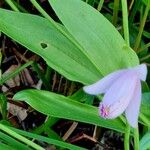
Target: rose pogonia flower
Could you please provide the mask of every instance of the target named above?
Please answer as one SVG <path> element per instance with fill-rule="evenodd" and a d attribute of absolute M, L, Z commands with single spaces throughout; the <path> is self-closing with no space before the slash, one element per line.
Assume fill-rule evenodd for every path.
<path fill-rule="evenodd" d="M 138 117 L 140 108 L 141 100 L 141 82 L 140 80 L 144 81 L 146 80 L 147 72 L 147 68 L 145 64 L 141 64 L 133 68 L 119 70 L 108 75 L 97 82 L 91 85 L 83 87 L 84 91 L 89 94 L 94 95 L 96 95 L 104 93 L 104 96 L 102 101 L 99 106 L 99 113 L 101 117 L 108 119 L 113 119 L 117 117 L 123 113 L 125 110 L 125 115 L 129 124 L 133 127 L 137 127 L 138 123 Z"/>

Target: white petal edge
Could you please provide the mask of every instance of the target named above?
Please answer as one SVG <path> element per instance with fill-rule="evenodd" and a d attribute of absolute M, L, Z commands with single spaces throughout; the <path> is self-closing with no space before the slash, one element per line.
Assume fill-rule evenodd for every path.
<path fill-rule="evenodd" d="M 97 95 L 100 94 L 105 93 L 116 80 L 117 79 L 124 74 L 127 70 L 128 69 L 123 69 L 118 71 L 117 71 L 110 74 L 106 76 L 100 80 L 93 84 L 88 86 L 84 86 L 83 89 L 86 93 L 93 95 Z"/>
<path fill-rule="evenodd" d="M 130 70 L 132 70 L 137 73 L 140 79 L 140 80 L 145 81 L 146 80 L 147 72 L 147 68 L 146 64 L 143 64 L 139 65 L 133 68 L 130 68 Z"/>
<path fill-rule="evenodd" d="M 117 117 L 123 113 L 127 107 L 131 100 L 131 99 L 133 96 L 138 78 L 137 74 L 133 73 L 135 72 L 128 71 L 118 79 L 116 81 L 106 93 L 104 96 L 102 103 L 101 102 L 99 108 L 99 112 L 102 118 L 102 106 L 109 108 L 109 112 L 107 116 L 103 117 L 109 119 L 113 119 Z"/>
<path fill-rule="evenodd" d="M 126 117 L 129 124 L 134 128 L 136 128 L 138 125 L 138 119 L 140 107 L 141 101 L 141 85 L 140 80 L 138 80 L 136 86 L 133 97 L 132 98 L 125 112 Z"/>

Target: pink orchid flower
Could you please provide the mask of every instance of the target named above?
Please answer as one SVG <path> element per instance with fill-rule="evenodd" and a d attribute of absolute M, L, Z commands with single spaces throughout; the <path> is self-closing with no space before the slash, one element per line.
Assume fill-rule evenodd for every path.
<path fill-rule="evenodd" d="M 145 64 L 141 64 L 133 68 L 119 70 L 108 75 L 92 85 L 86 86 L 83 88 L 85 92 L 92 95 L 96 95 L 104 93 L 104 96 L 102 101 L 99 106 L 99 113 L 101 117 L 108 119 L 113 119 L 117 117 L 123 113 L 125 110 L 125 115 L 129 124 L 133 127 L 137 127 L 138 123 L 138 117 L 140 108 L 141 100 L 141 82 L 140 80 L 144 81 L 146 80 L 147 72 L 147 68 Z"/>

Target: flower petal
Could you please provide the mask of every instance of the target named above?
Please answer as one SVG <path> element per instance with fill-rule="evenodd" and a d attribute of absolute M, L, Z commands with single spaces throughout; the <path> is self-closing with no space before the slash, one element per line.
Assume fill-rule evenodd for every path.
<path fill-rule="evenodd" d="M 117 71 L 110 74 L 100 80 L 93 84 L 88 86 L 84 86 L 83 89 L 86 93 L 93 95 L 97 95 L 103 93 L 105 93 L 116 80 L 118 78 L 123 75 L 126 71 L 128 69 L 124 69 Z"/>
<path fill-rule="evenodd" d="M 140 80 L 145 81 L 146 80 L 147 72 L 147 68 L 146 64 L 142 64 L 137 66 L 133 68 L 130 69 L 137 73 L 140 79 Z"/>
<path fill-rule="evenodd" d="M 106 118 L 111 119 L 115 118 L 124 112 L 124 111 L 127 107 L 130 101 L 133 96 L 135 89 L 135 88 L 138 78 L 137 74 L 131 71 L 129 71 L 127 72 L 119 78 L 113 84 L 109 89 L 104 96 L 102 103 L 100 103 L 99 110 L 100 116 Z"/>
<path fill-rule="evenodd" d="M 140 80 L 138 80 L 136 86 L 133 97 L 132 98 L 125 112 L 125 113 L 127 120 L 132 127 L 136 128 L 138 124 L 138 117 L 140 108 L 141 100 L 141 85 Z"/>

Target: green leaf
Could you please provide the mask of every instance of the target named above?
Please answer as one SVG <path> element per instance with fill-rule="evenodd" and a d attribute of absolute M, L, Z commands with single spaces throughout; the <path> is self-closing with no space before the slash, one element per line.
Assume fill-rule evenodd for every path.
<path fill-rule="evenodd" d="M 7 35 L 33 52 L 41 56 L 47 63 L 50 66 L 66 77 L 71 80 L 78 81 L 83 83 L 88 84 L 92 83 L 101 78 L 103 75 L 99 72 L 97 70 L 90 60 L 86 57 L 82 51 L 81 51 L 73 44 L 63 35 L 47 20 L 41 17 L 33 15 L 15 12 L 2 9 L 0 9 L 0 30 Z"/>
<path fill-rule="evenodd" d="M 35 139 L 39 141 L 42 141 L 47 143 L 52 144 L 65 148 L 72 150 L 85 150 L 85 148 L 82 148 L 72 144 L 62 141 L 57 140 L 50 137 L 48 137 L 50 138 L 46 137 L 36 134 L 29 132 L 28 132 L 14 128 L 10 127 L 9 128 L 22 135 L 27 137 Z"/>
<path fill-rule="evenodd" d="M 142 113 L 146 116 L 148 117 L 146 118 L 150 118 L 150 92 L 146 92 L 148 93 L 143 93 L 142 96 L 142 100 L 141 109 L 141 113 Z"/>
<path fill-rule="evenodd" d="M 94 96 L 92 95 L 90 95 L 84 92 L 83 89 L 81 89 L 79 90 L 71 96 L 68 97 L 74 100 L 79 101 L 84 103 L 84 102 L 88 104 L 92 104 L 89 102 L 93 102 L 94 98 Z"/>
<path fill-rule="evenodd" d="M 147 6 L 148 5 L 150 9 L 150 0 L 142 0 L 143 3 Z"/>
<path fill-rule="evenodd" d="M 7 112 L 6 114 L 7 110 L 7 100 L 6 96 L 2 93 L 0 93 L 0 111 L 2 115 L 3 119 L 6 119 Z"/>
<path fill-rule="evenodd" d="M 74 38 L 78 41 L 81 46 L 77 47 L 77 45 L 71 41 L 67 38 L 57 29 L 53 26 L 51 22 L 41 17 L 36 16 L 32 15 L 9 11 L 0 8 L 0 29 L 1 31 L 29 49 L 42 57 L 47 63 L 50 66 L 69 79 L 72 80 L 81 82 L 85 84 L 89 84 L 94 82 L 111 72 L 118 69 L 138 65 L 138 60 L 136 55 L 130 48 L 126 46 L 124 41 L 120 35 L 116 30 L 104 17 L 91 7 L 84 3 L 77 0 L 77 4 L 74 0 L 73 2 L 74 6 L 68 4 L 73 1 L 67 1 L 66 5 L 66 10 L 68 10 L 68 7 L 73 8 L 70 14 L 74 15 L 69 17 L 65 10 L 64 12 L 66 16 L 65 18 L 72 18 L 71 20 L 69 19 L 69 26 L 76 27 L 73 33 L 71 29 L 69 34 L 65 28 L 61 26 L 66 33 L 74 40 Z M 81 13 L 73 14 L 79 11 L 72 11 L 75 9 L 79 10 Z M 72 19 L 76 21 L 72 23 Z M 62 5 L 64 9 L 65 8 L 63 3 Z M 81 10 L 82 6 L 84 11 Z M 107 57 L 107 63 L 105 62 Z M 69 35 L 70 33 L 73 35 Z"/>
<path fill-rule="evenodd" d="M 138 64 L 138 59 L 134 51 L 125 44 L 125 42 L 119 33 L 111 23 L 101 14 L 96 10 L 86 3 L 80 0 L 49 0 L 50 3 L 55 12 L 66 28 L 69 32 L 75 39 L 83 48 L 84 50 L 88 55 L 90 59 L 100 71 L 103 75 L 105 75 L 115 70 L 126 67 L 134 66 Z"/>
<path fill-rule="evenodd" d="M 12 147 L 7 145 L 3 143 L 0 143 L 0 149 L 3 150 L 18 150 L 16 148 L 12 148 Z"/>
<path fill-rule="evenodd" d="M 145 134 L 140 141 L 140 150 L 148 150 L 150 147 L 150 132 L 149 132 Z"/>
<path fill-rule="evenodd" d="M 80 103 L 64 96 L 53 93 L 47 91 L 37 90 L 23 90 L 25 91 L 18 92 L 14 97 L 15 100 L 23 100 L 26 102 L 35 109 L 44 114 L 56 117 L 68 119 L 78 121 L 92 124 L 108 128 L 116 130 L 122 132 L 124 132 L 125 126 L 122 121 L 118 118 L 119 119 L 109 120 L 103 119 L 99 117 L 98 112 L 98 108 L 96 107 L 85 104 Z"/>
<path fill-rule="evenodd" d="M 15 148 L 22 150 L 31 150 L 29 147 L 21 143 L 13 138 L 2 132 L 0 132 L 0 141 L 4 141 L 2 142 L 7 143 L 8 146 L 11 146 L 11 148 L 17 149 Z"/>

